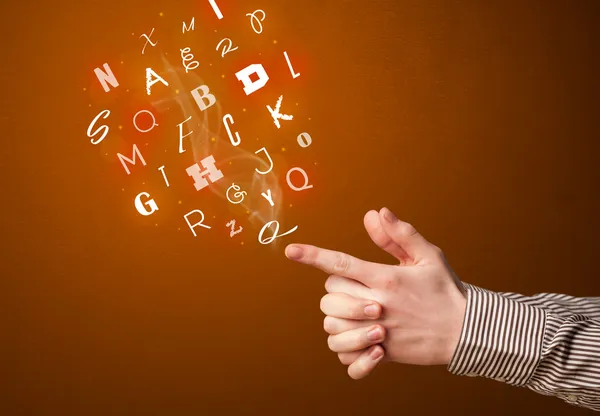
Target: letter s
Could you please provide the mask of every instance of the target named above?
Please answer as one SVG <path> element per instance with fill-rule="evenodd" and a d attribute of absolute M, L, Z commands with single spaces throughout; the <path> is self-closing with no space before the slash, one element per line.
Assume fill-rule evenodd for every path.
<path fill-rule="evenodd" d="M 92 128 L 101 116 L 105 119 L 110 115 L 110 110 L 103 110 L 96 116 L 90 124 L 88 128 L 87 133 L 88 137 L 92 138 L 91 143 L 95 145 L 101 142 L 105 138 L 109 131 L 109 127 L 107 125 L 103 125 L 99 127 L 93 132 L 91 132 Z M 94 141 L 93 137 L 99 134 L 102 131 L 102 136 L 98 140 Z"/>

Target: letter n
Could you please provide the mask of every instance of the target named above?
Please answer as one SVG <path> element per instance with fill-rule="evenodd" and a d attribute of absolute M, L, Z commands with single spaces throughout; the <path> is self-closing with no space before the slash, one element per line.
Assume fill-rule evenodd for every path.
<path fill-rule="evenodd" d="M 93 69 L 105 92 L 107 92 L 110 90 L 108 84 L 115 88 L 119 86 L 118 82 L 112 71 L 107 63 L 103 64 L 104 71 L 99 68 Z"/>

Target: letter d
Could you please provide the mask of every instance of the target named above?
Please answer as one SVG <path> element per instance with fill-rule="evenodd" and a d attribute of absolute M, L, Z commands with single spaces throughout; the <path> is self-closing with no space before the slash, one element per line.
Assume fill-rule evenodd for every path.
<path fill-rule="evenodd" d="M 257 91 L 265 86 L 269 80 L 269 77 L 264 68 L 262 64 L 253 64 L 239 71 L 235 74 L 238 80 L 242 82 L 244 86 L 243 90 L 247 96 Z M 252 81 L 251 75 L 255 75 L 259 78 Z"/>

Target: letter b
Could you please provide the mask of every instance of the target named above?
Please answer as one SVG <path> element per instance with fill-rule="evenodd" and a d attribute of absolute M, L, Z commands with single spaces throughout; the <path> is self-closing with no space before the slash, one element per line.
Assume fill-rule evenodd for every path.
<path fill-rule="evenodd" d="M 208 109 L 216 103 L 216 97 L 210 93 L 209 87 L 207 85 L 203 85 L 191 91 L 191 93 L 201 111 Z M 205 103 L 205 100 L 209 102 Z"/>

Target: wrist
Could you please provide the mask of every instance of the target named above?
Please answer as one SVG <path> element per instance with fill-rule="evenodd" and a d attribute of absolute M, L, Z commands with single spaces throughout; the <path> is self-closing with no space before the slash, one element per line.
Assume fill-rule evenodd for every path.
<path fill-rule="evenodd" d="M 448 326 L 448 332 L 446 338 L 444 351 L 442 360 L 444 365 L 449 365 L 451 362 L 460 342 L 467 310 L 467 295 L 460 291 L 456 291 L 458 292 L 454 298 L 453 303 L 455 306 L 452 308 L 453 312 L 453 318 Z"/>

